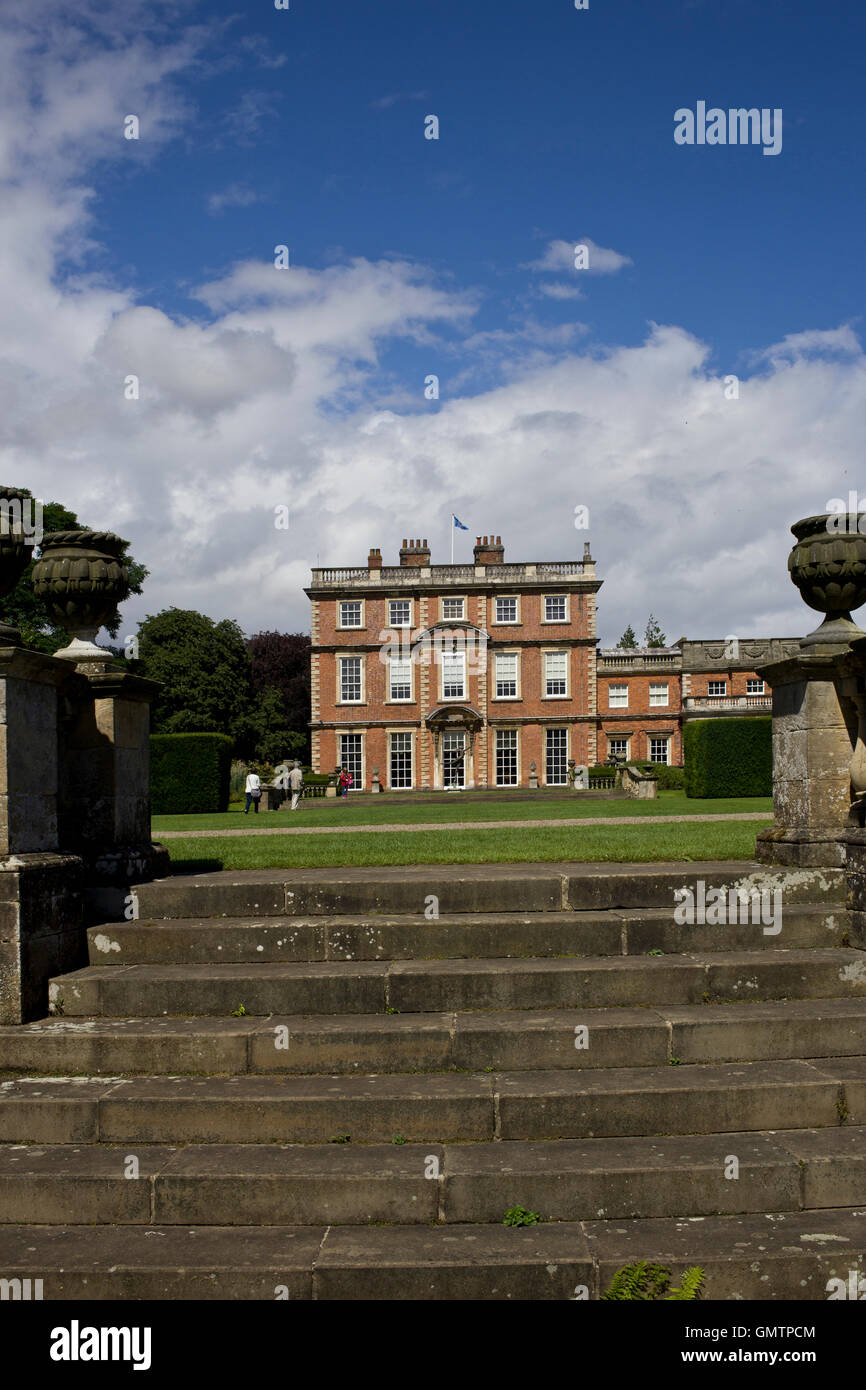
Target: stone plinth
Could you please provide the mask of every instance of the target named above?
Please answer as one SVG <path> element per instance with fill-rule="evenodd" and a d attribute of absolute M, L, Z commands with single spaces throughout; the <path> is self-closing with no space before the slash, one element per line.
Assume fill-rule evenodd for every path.
<path fill-rule="evenodd" d="M 59 851 L 58 785 L 58 711 L 72 674 L 67 663 L 18 646 L 0 645 L 0 1022 L 13 1025 L 47 1014 L 47 982 L 51 976 L 87 963 L 81 891 L 81 859 Z"/>
<path fill-rule="evenodd" d="M 0 856 L 0 1024 L 21 1024 L 48 1014 L 48 980 L 57 974 L 72 971 L 88 964 L 83 904 L 83 865 L 77 856 L 46 852 Z"/>
<path fill-rule="evenodd" d="M 658 795 L 658 779 L 638 768 L 627 765 L 622 768 L 620 773 L 622 789 L 626 796 L 637 799 L 656 799 Z"/>
<path fill-rule="evenodd" d="M 762 863 L 790 866 L 844 866 L 851 800 L 850 769 L 857 731 L 857 717 L 853 704 L 840 695 L 841 662 L 845 652 L 813 649 L 793 658 L 759 667 L 759 672 L 773 687 L 773 770 L 774 826 L 758 835 L 755 857 Z"/>
<path fill-rule="evenodd" d="M 58 846 L 58 689 L 69 683 L 70 671 L 66 664 L 51 657 L 16 646 L 0 646 L 0 856 L 12 853 L 30 853 L 55 850 Z"/>
<path fill-rule="evenodd" d="M 121 670 L 77 672 L 68 689 L 61 726 L 61 756 L 59 818 L 60 841 L 64 848 L 80 855 L 85 861 L 87 898 L 92 910 L 103 916 L 122 917 L 131 884 L 168 873 L 169 860 L 167 851 L 151 842 L 149 770 L 149 706 L 159 688 L 157 684 Z"/>

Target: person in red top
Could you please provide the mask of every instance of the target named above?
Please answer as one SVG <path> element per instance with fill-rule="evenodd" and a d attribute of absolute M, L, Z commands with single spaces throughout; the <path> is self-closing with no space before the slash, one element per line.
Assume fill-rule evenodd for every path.
<path fill-rule="evenodd" d="M 347 797 L 349 789 L 353 786 L 353 778 L 344 764 L 341 770 L 340 781 L 340 794 Z"/>

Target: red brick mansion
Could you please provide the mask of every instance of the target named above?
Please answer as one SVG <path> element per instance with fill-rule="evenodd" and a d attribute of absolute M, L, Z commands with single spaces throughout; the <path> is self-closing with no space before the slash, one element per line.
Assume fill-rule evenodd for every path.
<path fill-rule="evenodd" d="M 371 551 L 365 568 L 314 569 L 307 593 L 311 601 L 312 766 L 318 772 L 346 764 L 356 789 L 370 790 L 375 775 L 388 790 L 567 784 L 569 761 L 589 766 L 614 754 L 634 760 L 681 765 L 683 720 L 770 712 L 770 692 L 754 668 L 797 648 L 797 639 L 685 640 L 665 648 L 598 649 L 596 631 L 596 594 L 601 586 L 587 542 L 582 560 L 506 564 L 500 537 L 484 536 L 474 546 L 474 564 L 433 565 L 426 540 L 403 541 L 398 566 L 384 567 L 379 550 Z"/>

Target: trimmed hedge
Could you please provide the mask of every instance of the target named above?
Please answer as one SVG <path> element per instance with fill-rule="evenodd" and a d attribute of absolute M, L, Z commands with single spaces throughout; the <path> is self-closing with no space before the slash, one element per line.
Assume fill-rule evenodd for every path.
<path fill-rule="evenodd" d="M 686 796 L 694 798 L 772 796 L 772 720 L 769 715 L 745 718 L 723 718 L 688 721 L 684 724 L 683 737 Z"/>
<path fill-rule="evenodd" d="M 216 733 L 151 734 L 150 741 L 151 783 L 151 807 L 153 815 L 221 812 L 228 808 L 233 741 L 230 737 Z"/>

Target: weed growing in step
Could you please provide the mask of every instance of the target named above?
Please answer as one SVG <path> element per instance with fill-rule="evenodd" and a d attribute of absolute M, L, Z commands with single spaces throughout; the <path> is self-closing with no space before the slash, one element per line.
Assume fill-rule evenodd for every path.
<path fill-rule="evenodd" d="M 677 1066 L 681 1064 L 681 1060 L 677 1057 L 671 1057 L 669 1060 L 669 1065 L 673 1066 Z"/>
<path fill-rule="evenodd" d="M 403 1145 L 407 1143 L 406 1139 L 403 1135 L 399 1133 L 392 1138 L 392 1143 L 396 1145 Z"/>
<path fill-rule="evenodd" d="M 845 1125 L 849 1117 L 850 1113 L 849 1107 L 845 1098 L 844 1094 L 841 1090 L 836 1102 L 836 1108 L 840 1126 Z"/>
<path fill-rule="evenodd" d="M 646 954 L 649 956 L 664 956 L 664 951 L 658 948 L 650 949 Z"/>
<path fill-rule="evenodd" d="M 507 1226 L 518 1227 L 531 1226 L 539 1223 L 542 1219 L 540 1213 L 531 1211 L 525 1207 L 517 1205 L 511 1208 L 506 1212 L 502 1222 Z"/>
<path fill-rule="evenodd" d="M 690 1267 L 683 1274 L 680 1287 L 670 1289 L 671 1270 L 661 1265 L 641 1261 L 626 1265 L 616 1272 L 609 1287 L 600 1297 L 605 1301 L 626 1301 L 630 1300 L 653 1301 L 678 1301 L 699 1299 L 706 1276 L 700 1267 Z"/>
<path fill-rule="evenodd" d="M 235 1010 L 231 1011 L 231 1016 L 239 1017 L 246 1016 L 246 1011 L 244 1005 L 240 1004 Z"/>
<path fill-rule="evenodd" d="M 343 1134 L 337 1134 L 331 1137 L 329 1141 L 330 1143 L 345 1144 L 351 1142 L 351 1135 L 347 1133 Z"/>
<path fill-rule="evenodd" d="M 396 1015 L 400 1013 L 400 1011 L 390 1006 L 385 1009 L 385 1013 L 388 1015 Z"/>

